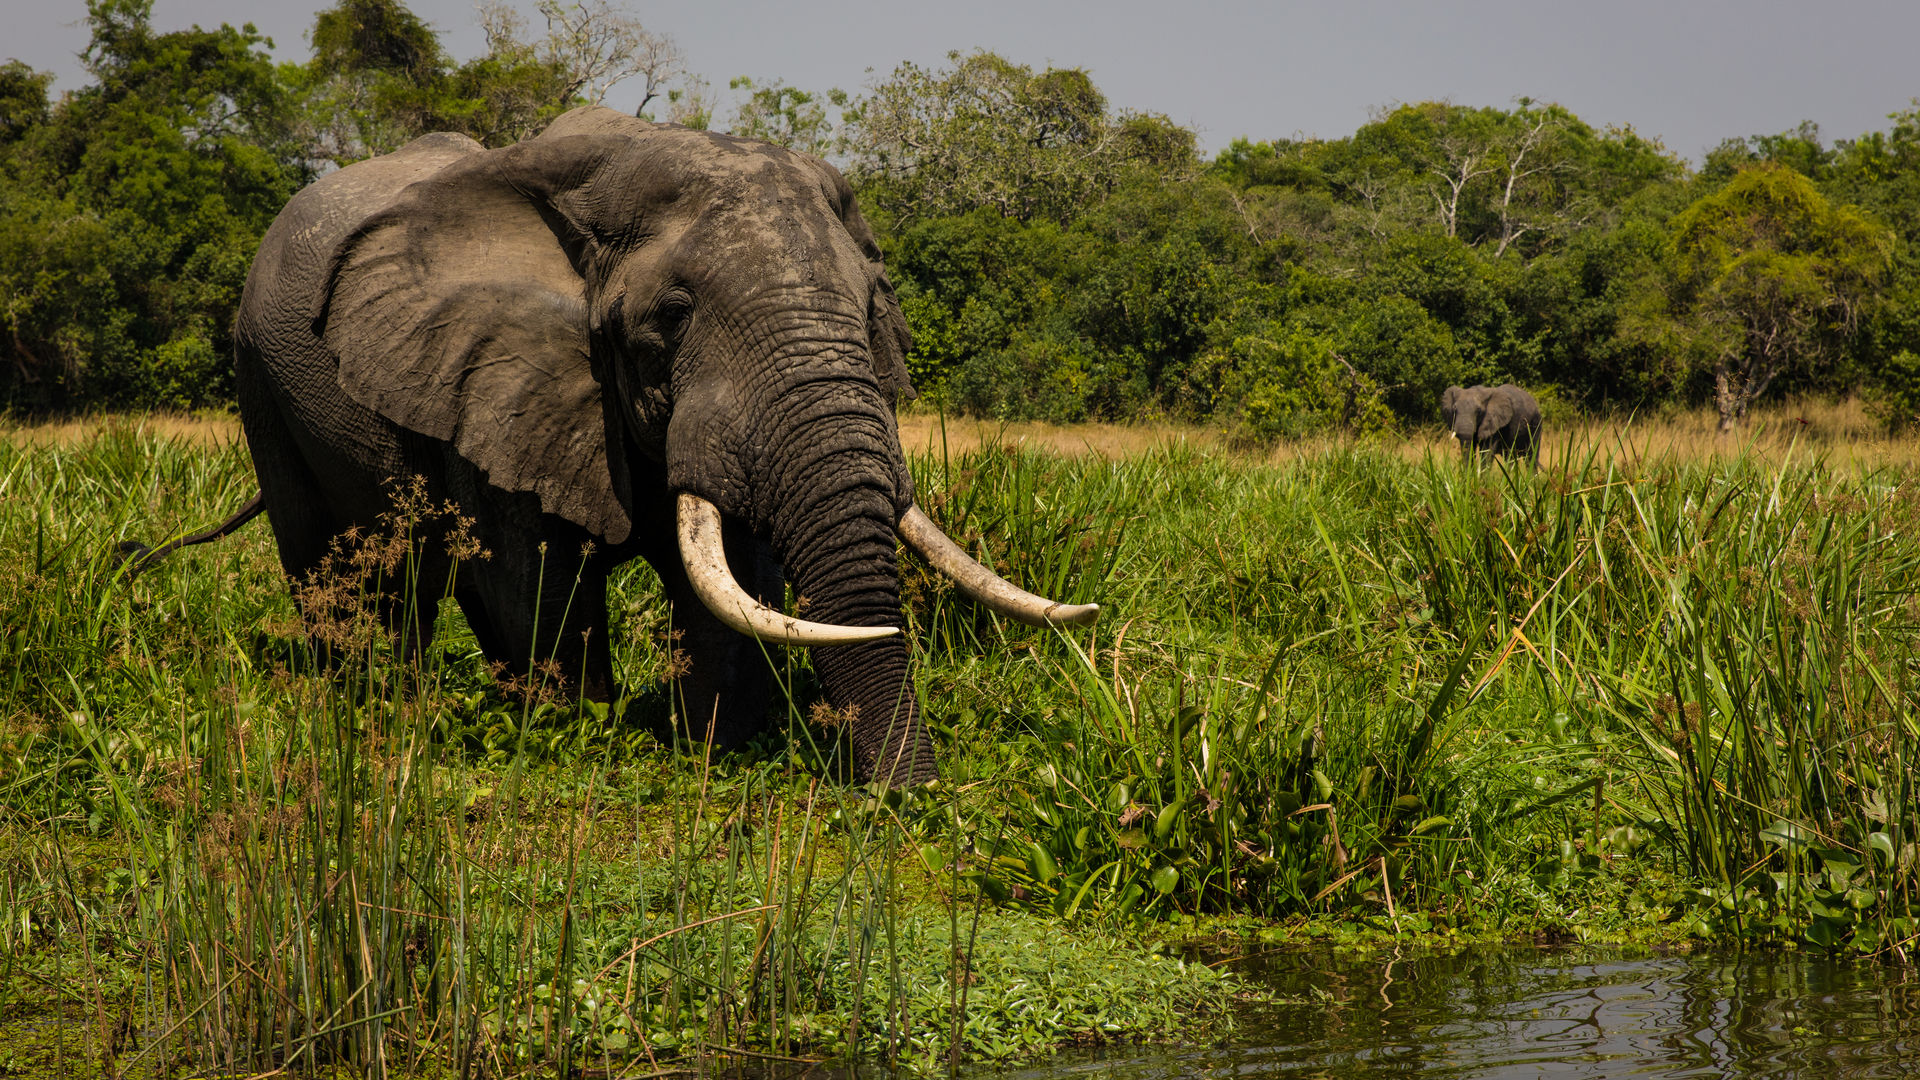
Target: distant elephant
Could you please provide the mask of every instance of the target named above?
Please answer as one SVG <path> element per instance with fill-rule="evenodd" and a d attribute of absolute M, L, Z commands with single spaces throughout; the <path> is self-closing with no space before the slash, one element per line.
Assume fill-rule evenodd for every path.
<path fill-rule="evenodd" d="M 387 623 L 417 655 L 432 639 L 439 582 L 448 581 L 486 656 L 509 674 L 555 670 L 589 700 L 614 694 L 604 582 L 615 565 L 642 556 L 662 578 L 686 669 L 679 686 L 691 734 L 735 745 L 764 728 L 770 674 L 761 643 L 811 645 L 827 704 L 849 718 L 856 776 L 899 785 L 937 776 L 934 754 L 908 675 L 895 535 L 990 608 L 1037 625 L 1088 622 L 1098 605 L 1057 605 L 1017 589 L 968 557 L 917 509 L 892 409 L 912 394 L 905 365 L 909 329 L 847 181 L 825 162 L 760 142 L 639 120 L 601 107 L 567 112 L 537 137 L 496 151 L 444 132 L 327 175 L 292 198 L 265 235 L 245 286 L 236 323 L 236 392 L 262 494 L 219 527 L 135 560 L 228 531 L 265 508 L 288 577 L 307 580 L 349 530 L 372 531 L 401 486 L 422 482 L 431 500 L 457 503 L 489 559 L 452 562 L 437 535 L 421 546 L 418 597 L 386 585 Z M 764 605 L 781 597 L 784 573 L 803 599 L 804 621 Z"/>
<path fill-rule="evenodd" d="M 1542 421 L 1540 409 L 1533 396 L 1518 386 L 1506 384 L 1498 387 L 1479 385 L 1468 388 L 1453 386 L 1445 390 L 1441 399 L 1442 416 L 1454 439 L 1461 442 L 1465 454 L 1487 451 L 1513 456 L 1525 456 L 1537 463 L 1539 435 Z"/>

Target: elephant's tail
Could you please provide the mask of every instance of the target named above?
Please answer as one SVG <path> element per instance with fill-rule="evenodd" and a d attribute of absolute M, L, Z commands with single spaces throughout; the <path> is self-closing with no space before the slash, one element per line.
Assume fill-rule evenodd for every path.
<path fill-rule="evenodd" d="M 236 530 L 263 512 L 266 508 L 264 493 L 256 493 L 249 501 L 219 525 L 205 531 L 170 541 L 156 548 L 150 548 L 136 541 L 124 541 L 118 546 L 116 566 L 124 568 L 127 578 L 132 578 L 177 549 L 216 540 Z"/>

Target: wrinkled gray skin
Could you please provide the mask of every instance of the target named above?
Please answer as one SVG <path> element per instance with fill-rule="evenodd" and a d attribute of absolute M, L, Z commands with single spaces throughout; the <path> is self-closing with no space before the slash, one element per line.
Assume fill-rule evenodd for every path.
<path fill-rule="evenodd" d="M 433 498 L 458 503 L 491 559 L 459 563 L 453 591 L 487 656 L 515 673 L 549 657 L 588 699 L 613 695 L 605 590 L 608 570 L 637 555 L 660 574 L 689 667 L 679 686 L 692 735 L 735 745 L 765 727 L 767 647 L 722 626 L 692 594 L 676 548 L 673 493 L 693 492 L 719 507 L 735 579 L 778 606 L 785 568 L 813 621 L 852 626 L 902 625 L 894 524 L 914 498 L 892 411 L 908 395 L 906 323 L 846 180 L 823 162 L 761 143 L 643 121 L 603 108 L 566 113 L 536 138 L 499 150 L 443 133 L 328 175 L 292 198 L 261 242 L 236 319 L 237 387 L 245 430 L 285 571 L 298 581 L 319 567 L 331 542 L 351 528 L 374 529 L 398 478 L 423 477 Z M 814 663 L 828 704 L 853 714 L 851 737 L 858 777 L 907 784 L 936 776 L 935 758 L 909 681 L 903 636 L 815 650 Z M 443 543 L 425 543 L 418 604 L 390 596 L 388 619 L 417 653 L 431 643 L 437 587 L 450 567 Z"/>
<path fill-rule="evenodd" d="M 1537 462 L 1541 412 L 1533 396 L 1518 386 L 1507 384 L 1497 387 L 1475 386 L 1470 388 L 1450 387 L 1444 391 L 1441 401 L 1443 421 L 1468 456 L 1481 451 L 1524 457 Z"/>

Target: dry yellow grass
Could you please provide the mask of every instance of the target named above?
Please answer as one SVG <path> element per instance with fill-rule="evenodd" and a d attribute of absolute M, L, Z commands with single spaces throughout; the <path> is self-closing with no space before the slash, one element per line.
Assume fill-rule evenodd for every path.
<path fill-rule="evenodd" d="M 1920 438 L 1887 435 L 1856 398 L 1836 403 L 1812 399 L 1784 402 L 1759 409 L 1745 427 L 1723 436 L 1718 431 L 1717 416 L 1707 409 L 1662 416 L 1582 419 L 1569 430 L 1547 431 L 1541 460 L 1548 464 L 1568 455 L 1583 461 L 1594 450 L 1601 459 L 1624 460 L 1726 458 L 1744 454 L 1775 462 L 1821 458 L 1836 467 L 1920 467 Z"/>
<path fill-rule="evenodd" d="M 238 416 L 206 412 L 192 414 L 152 412 L 148 413 L 105 413 L 43 421 L 16 422 L 0 420 L 0 437 L 18 446 L 47 447 L 67 447 L 92 442 L 110 429 L 126 430 L 166 440 L 177 440 L 193 445 L 216 447 L 240 441 L 242 434 Z"/>
<path fill-rule="evenodd" d="M 1549 466 L 1563 459 L 1633 461 L 1663 458 L 1693 459 L 1748 454 L 1779 461 L 1821 456 L 1834 465 L 1920 467 L 1920 438 L 1886 436 L 1856 399 L 1837 403 L 1810 400 L 1779 403 L 1758 411 L 1746 427 L 1727 436 L 1718 434 L 1715 415 L 1706 410 L 1642 417 L 1601 417 L 1548 426 L 1540 457 Z M 1059 425 L 1040 422 L 1005 422 L 911 412 L 899 420 L 903 448 L 910 454 L 959 455 L 993 443 L 1070 455 L 1091 454 L 1120 459 L 1169 445 L 1184 445 L 1273 464 L 1316 455 L 1346 440 L 1332 435 L 1259 449 L 1235 446 L 1220 429 L 1169 423 Z M 129 430 L 211 448 L 238 442 L 242 436 L 237 416 L 205 412 L 191 415 L 172 413 L 104 414 L 42 422 L 0 423 L 0 437 L 18 446 L 63 447 L 89 442 L 110 429 Z M 1381 440 L 1411 460 L 1455 451 L 1436 421 L 1403 437 Z"/>
<path fill-rule="evenodd" d="M 1008 422 L 959 417 L 943 417 L 915 411 L 899 419 L 902 448 L 910 455 L 947 453 L 954 456 L 991 444 L 1041 449 L 1069 455 L 1092 453 L 1108 457 L 1124 457 L 1146 452 L 1169 443 L 1183 443 L 1212 448 L 1227 445 L 1222 433 L 1216 429 L 1164 423 L 1148 424 L 1113 424 L 1091 423 L 1063 425 L 1040 422 Z"/>
<path fill-rule="evenodd" d="M 1750 455 L 1778 461 L 1821 456 L 1834 465 L 1920 467 L 1920 439 L 1886 435 L 1858 401 L 1830 402 L 1810 400 L 1780 403 L 1757 411 L 1747 426 L 1724 437 L 1718 432 L 1716 415 L 1707 409 L 1663 415 L 1594 417 L 1547 426 L 1540 458 L 1544 465 L 1570 460 L 1633 461 L 1663 458 L 1693 459 Z M 1184 444 L 1272 463 L 1313 456 L 1347 440 L 1331 435 L 1255 449 L 1234 445 L 1220 429 L 1163 423 L 1059 425 L 1033 422 L 1011 423 L 915 414 L 900 419 L 902 443 L 908 453 L 961 453 L 993 442 L 1070 454 L 1090 453 L 1119 458 L 1169 444 Z M 1458 451 L 1436 420 L 1402 437 L 1380 440 L 1411 460 Z"/>

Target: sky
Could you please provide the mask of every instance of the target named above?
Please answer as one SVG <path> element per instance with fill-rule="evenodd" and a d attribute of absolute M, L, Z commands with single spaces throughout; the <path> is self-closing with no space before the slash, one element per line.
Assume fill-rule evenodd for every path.
<path fill-rule="evenodd" d="M 1378 108 L 1426 100 L 1508 108 L 1520 96 L 1560 103 L 1596 127 L 1629 126 L 1693 162 L 1726 137 L 1777 133 L 1813 120 L 1829 142 L 1888 127 L 1886 117 L 1919 97 L 1920 0 L 1425 0 L 1102 0 L 956 0 L 932 5 L 903 0 L 701 0 L 675 5 L 626 0 L 648 29 L 671 36 L 723 105 L 735 75 L 817 91 L 836 86 L 856 93 L 906 60 L 937 67 L 951 50 L 989 49 L 1022 64 L 1085 68 L 1115 108 L 1157 112 L 1197 131 L 1203 151 L 1218 151 L 1239 135 L 1259 139 L 1348 136 Z M 76 55 L 87 43 L 84 0 L 0 0 L 0 53 L 56 73 L 56 93 L 87 81 Z M 304 60 L 314 13 L 333 0 L 153 0 L 153 23 L 162 30 L 250 21 L 274 40 L 276 58 Z M 408 6 L 437 31 L 456 60 L 483 51 L 473 0 L 409 0 Z M 606 104 L 632 108 L 639 94 L 632 83 L 615 89 Z M 534 0 L 514 0 L 530 16 Z"/>

